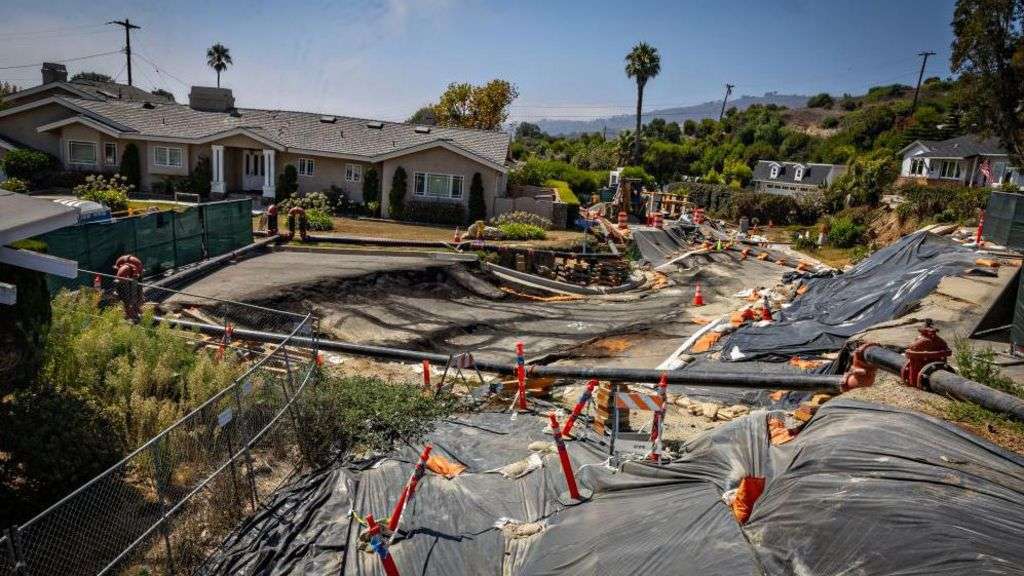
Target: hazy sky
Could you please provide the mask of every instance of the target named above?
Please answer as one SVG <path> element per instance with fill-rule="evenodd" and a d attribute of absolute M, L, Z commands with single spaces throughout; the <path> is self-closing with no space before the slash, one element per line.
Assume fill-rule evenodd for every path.
<path fill-rule="evenodd" d="M 4 0 L 0 22 L 0 78 L 25 87 L 39 83 L 38 63 L 114 51 L 123 47 L 123 31 L 103 22 L 128 17 L 143 28 L 133 33 L 133 73 L 136 86 L 163 87 L 185 102 L 189 84 L 214 85 L 215 75 L 205 64 L 205 49 L 217 41 L 229 46 L 235 63 L 222 77 L 222 84 L 233 89 L 239 106 L 315 111 L 387 119 L 402 119 L 435 98 L 450 81 L 482 82 L 495 77 L 511 80 L 520 89 L 512 120 L 531 120 L 545 117 L 588 118 L 632 111 L 635 87 L 623 74 L 623 57 L 636 41 L 648 41 L 662 52 L 662 73 L 647 86 L 645 109 L 692 104 L 720 98 L 726 81 L 737 85 L 734 94 L 860 92 L 873 84 L 915 82 L 922 49 L 936 52 L 925 75 L 947 76 L 953 0 L 724 0 L 659 2 L 589 1 L 380 0 L 267 2 L 233 0 L 148 3 L 108 0 Z M 125 79 L 123 55 L 114 54 L 67 63 L 69 71 L 96 70 Z"/>

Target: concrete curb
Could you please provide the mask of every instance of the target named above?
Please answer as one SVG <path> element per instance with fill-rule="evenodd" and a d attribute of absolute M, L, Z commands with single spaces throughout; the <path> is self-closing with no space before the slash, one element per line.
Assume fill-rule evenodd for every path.
<path fill-rule="evenodd" d="M 475 253 L 427 252 L 392 250 L 370 250 L 340 247 L 298 246 L 285 244 L 270 247 L 272 251 L 337 254 L 366 255 L 371 254 L 375 256 L 390 257 L 417 257 L 428 258 L 440 261 L 457 262 L 475 262 L 480 259 Z"/>

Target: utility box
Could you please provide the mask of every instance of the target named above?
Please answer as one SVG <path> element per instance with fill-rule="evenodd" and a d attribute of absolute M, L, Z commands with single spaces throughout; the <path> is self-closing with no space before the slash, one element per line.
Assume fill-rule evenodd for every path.
<path fill-rule="evenodd" d="M 1024 194 L 1001 192 L 992 192 L 985 213 L 985 219 L 982 232 L 983 238 L 988 241 L 1005 246 L 1013 250 L 1024 251 Z"/>

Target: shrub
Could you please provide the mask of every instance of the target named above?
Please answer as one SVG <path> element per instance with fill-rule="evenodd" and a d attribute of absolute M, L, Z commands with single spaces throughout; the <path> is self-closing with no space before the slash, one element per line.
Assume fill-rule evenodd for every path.
<path fill-rule="evenodd" d="M 328 231 L 333 230 L 333 222 L 330 213 L 319 210 L 310 210 L 305 213 L 307 220 L 307 226 L 310 231 Z"/>
<path fill-rule="evenodd" d="M 275 200 L 279 205 L 297 193 L 298 189 L 298 175 L 296 167 L 291 164 L 287 164 L 282 173 L 278 176 L 275 189 Z"/>
<path fill-rule="evenodd" d="M 512 211 L 500 215 L 490 220 L 493 226 L 499 227 L 503 224 L 514 223 L 526 224 L 538 227 L 544 230 L 550 230 L 552 227 L 552 222 L 548 219 L 542 216 L 528 212 L 522 211 Z"/>
<path fill-rule="evenodd" d="M 473 175 L 471 182 L 468 201 L 468 207 L 469 219 L 474 222 L 485 219 L 487 214 L 486 202 L 484 196 L 484 190 L 481 173 L 477 172 Z"/>
<path fill-rule="evenodd" d="M 981 187 L 976 188 L 952 185 L 928 185 L 908 183 L 898 188 L 897 192 L 906 201 L 898 207 L 897 214 L 904 219 L 912 216 L 923 220 L 935 217 L 938 221 L 953 222 L 966 222 L 975 218 L 980 210 L 986 206 L 991 192 L 991 188 Z"/>
<path fill-rule="evenodd" d="M 812 251 L 818 248 L 815 238 L 813 238 L 813 231 L 800 230 L 802 231 L 795 231 L 792 235 L 792 247 L 797 250 L 804 251 Z"/>
<path fill-rule="evenodd" d="M 464 224 L 466 220 L 465 207 L 461 204 L 446 202 L 416 201 L 407 201 L 402 217 L 403 220 L 410 221 L 454 226 Z"/>
<path fill-rule="evenodd" d="M 566 228 L 572 227 L 579 215 L 580 202 L 577 197 L 573 192 L 567 182 L 553 179 L 546 180 L 544 185 L 555 189 L 559 200 L 566 204 L 566 218 L 562 226 Z"/>
<path fill-rule="evenodd" d="M 845 111 L 851 111 L 856 110 L 859 106 L 859 102 L 852 98 L 845 98 L 841 103 L 841 108 Z"/>
<path fill-rule="evenodd" d="M 835 116 L 830 116 L 823 119 L 821 124 L 823 128 L 832 129 L 838 127 L 839 123 L 839 118 Z"/>
<path fill-rule="evenodd" d="M 3 159 L 4 170 L 8 177 L 17 179 L 27 182 L 35 182 L 45 174 L 58 166 L 57 160 L 52 156 L 43 152 L 29 149 L 16 149 L 7 152 Z"/>
<path fill-rule="evenodd" d="M 996 362 L 995 352 L 990 349 L 974 349 L 967 338 L 957 337 L 954 343 L 954 359 L 957 371 L 961 376 L 1018 397 L 1024 397 L 1024 385 L 1017 383 L 1011 378 L 1002 374 L 1000 369 Z"/>
<path fill-rule="evenodd" d="M 516 223 L 506 223 L 498 226 L 503 240 L 523 240 L 546 239 L 545 229 L 528 224 Z"/>
<path fill-rule="evenodd" d="M 299 431 L 299 441 L 304 456 L 313 466 L 323 466 L 347 452 L 356 449 L 380 453 L 390 451 L 399 442 L 415 442 L 431 431 L 438 420 L 447 416 L 453 411 L 454 403 L 450 395 L 439 399 L 421 394 L 420 388 L 405 383 L 386 381 L 375 377 L 330 375 L 315 386 L 309 387 L 309 393 L 295 404 L 304 424 Z"/>
<path fill-rule="evenodd" d="M 380 212 L 381 189 L 380 182 L 380 177 L 376 169 L 372 166 L 365 171 L 362 188 L 363 200 L 372 216 L 379 216 Z"/>
<path fill-rule="evenodd" d="M 75 187 L 74 194 L 84 200 L 88 200 L 104 204 L 113 212 L 123 211 L 128 209 L 128 195 L 133 186 L 128 183 L 127 177 L 115 174 L 109 178 L 99 175 L 87 176 L 86 183 Z"/>
<path fill-rule="evenodd" d="M 833 246 L 841 248 L 849 248 L 859 243 L 866 229 L 864 225 L 857 224 L 851 216 L 845 215 L 842 215 L 831 218 L 828 240 Z"/>
<path fill-rule="evenodd" d="M 208 198 L 211 192 L 212 172 L 212 167 L 210 158 L 206 156 L 201 156 L 197 159 L 196 164 L 191 173 L 187 178 L 187 189 L 181 191 L 190 193 L 197 194 L 203 198 Z"/>
<path fill-rule="evenodd" d="M 736 223 L 743 215 L 751 219 L 756 217 L 760 223 L 764 224 L 770 221 L 778 225 L 799 223 L 804 224 L 812 224 L 817 218 L 818 214 L 802 211 L 795 197 L 739 190 L 733 192 L 727 203 L 718 207 L 713 213 L 717 216 Z"/>
<path fill-rule="evenodd" d="M 534 158 L 529 160 L 514 170 L 510 175 L 510 183 L 541 186 L 548 180 L 555 179 L 567 182 L 577 198 L 581 197 L 588 198 L 603 186 L 607 180 L 607 172 L 582 170 L 568 163 L 554 160 L 543 160 Z"/>
<path fill-rule="evenodd" d="M 404 210 L 405 200 L 408 188 L 407 174 L 403 167 L 399 166 L 394 171 L 391 187 L 389 194 L 389 216 L 396 219 L 401 219 Z"/>
<path fill-rule="evenodd" d="M 656 182 L 654 177 L 646 172 L 642 167 L 636 166 L 630 166 L 623 168 L 620 177 L 622 179 L 636 179 L 641 180 L 643 186 L 649 189 L 654 189 L 656 186 Z"/>
<path fill-rule="evenodd" d="M 134 186 L 134 189 L 139 190 L 141 186 L 141 166 L 140 153 L 136 144 L 129 143 L 125 146 L 118 172 L 127 178 L 128 184 Z"/>
<path fill-rule="evenodd" d="M 831 108 L 834 103 L 834 99 L 827 93 L 823 92 L 809 98 L 806 104 L 806 108 Z"/>
<path fill-rule="evenodd" d="M 29 192 L 29 188 L 26 182 L 18 178 L 8 178 L 8 179 L 0 183 L 0 188 L 13 192 L 25 194 Z"/>
<path fill-rule="evenodd" d="M 330 214 L 330 203 L 326 195 L 322 192 L 315 192 L 303 195 L 294 196 L 282 202 L 278 207 L 279 214 L 287 214 L 288 210 L 294 207 L 300 207 L 307 211 L 317 211 L 326 214 Z"/>
<path fill-rule="evenodd" d="M 45 273 L 6 264 L 0 264 L 0 282 L 13 285 L 17 288 L 18 296 L 13 306 L 5 306 L 4 314 L 0 314 L 0 380 L 12 384 L 14 389 L 26 388 L 33 383 L 42 362 L 46 331 L 51 321 L 52 314 Z M 35 240 L 22 240 L 12 244 L 13 248 L 45 253 L 48 247 L 42 242 Z"/>

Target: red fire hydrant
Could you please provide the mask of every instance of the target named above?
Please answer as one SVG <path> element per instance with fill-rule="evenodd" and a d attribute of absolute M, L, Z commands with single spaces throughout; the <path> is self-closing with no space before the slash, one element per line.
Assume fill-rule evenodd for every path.
<path fill-rule="evenodd" d="M 277 235 L 279 230 L 278 221 L 278 209 L 276 204 L 272 204 L 266 209 L 268 236 L 272 236 Z"/>
<path fill-rule="evenodd" d="M 301 241 L 307 241 L 308 237 L 307 228 L 307 221 L 305 211 L 303 208 L 295 206 L 289 210 L 288 215 L 289 241 L 294 239 L 296 223 L 298 226 Z"/>
<path fill-rule="evenodd" d="M 123 255 L 116 260 L 114 267 L 116 275 L 115 286 L 116 293 L 122 301 L 126 319 L 133 320 L 139 320 L 143 298 L 141 286 L 137 283 L 143 272 L 142 262 L 136 257 L 132 255 Z"/>
<path fill-rule="evenodd" d="M 922 370 L 927 366 L 935 363 L 944 364 L 952 353 L 947 343 L 938 334 L 938 330 L 933 326 L 933 322 L 929 319 L 925 321 L 925 326 L 919 329 L 920 337 L 916 340 L 906 349 L 904 355 L 908 359 L 901 372 L 901 377 L 905 385 L 922 388 L 920 379 Z"/>

